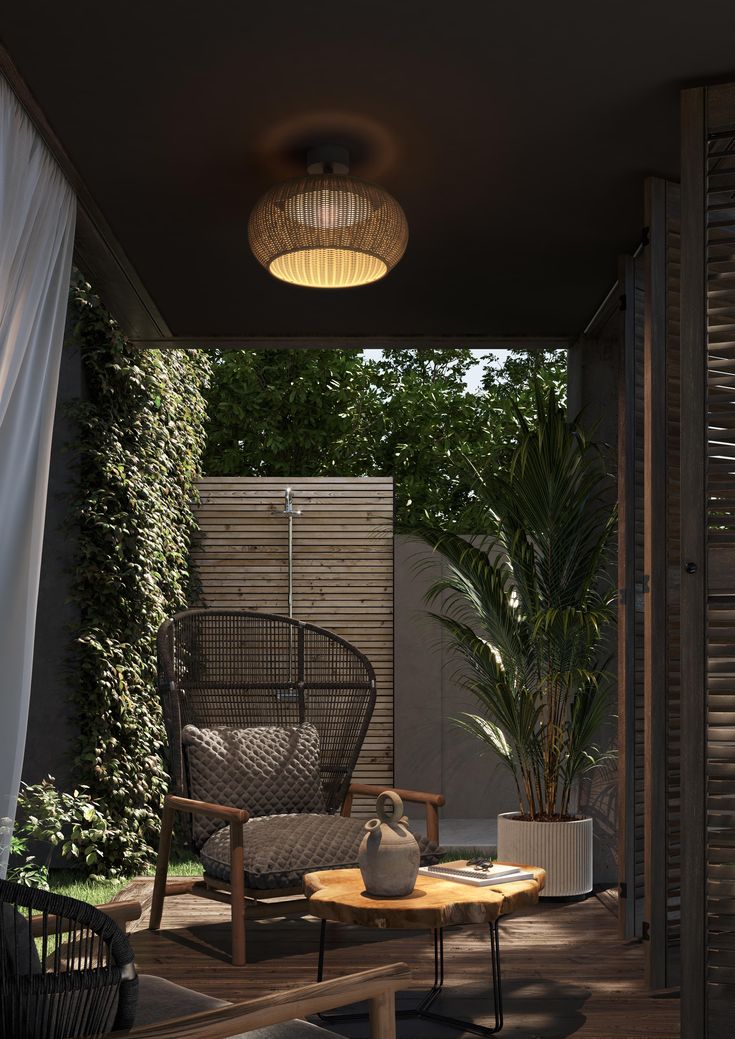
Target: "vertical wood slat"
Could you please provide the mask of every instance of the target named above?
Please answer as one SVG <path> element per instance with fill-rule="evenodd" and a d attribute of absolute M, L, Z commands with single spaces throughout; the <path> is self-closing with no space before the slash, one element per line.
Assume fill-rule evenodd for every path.
<path fill-rule="evenodd" d="M 367 656 L 375 668 L 378 700 L 354 776 L 355 781 L 390 787 L 393 781 L 393 484 L 391 478 L 234 478 L 206 477 L 199 483 L 200 501 L 197 514 L 202 537 L 194 555 L 204 605 L 210 607 L 251 609 L 282 614 L 288 613 L 288 524 L 283 512 L 285 487 L 291 486 L 295 508 L 302 511 L 293 521 L 294 617 L 329 629 L 348 640 Z M 374 810 L 365 798 L 356 798 L 355 815 Z"/>
<path fill-rule="evenodd" d="M 680 676 L 679 672 L 680 516 L 679 471 L 679 285 L 680 279 L 679 186 L 651 177 L 646 183 L 646 223 L 650 231 L 645 257 L 646 277 L 644 355 L 644 567 L 649 583 L 644 603 L 645 818 L 645 919 L 648 925 L 646 949 L 646 977 L 650 989 L 671 988 L 678 983 L 680 892 Z"/>
<path fill-rule="evenodd" d="M 643 646 L 643 384 L 644 274 L 642 257 L 622 257 L 619 266 L 619 282 L 622 292 L 620 369 L 619 374 L 618 489 L 619 504 L 618 553 L 619 613 L 618 618 L 618 688 L 619 818 L 620 926 L 623 937 L 641 935 L 644 888 L 644 799 Z"/>

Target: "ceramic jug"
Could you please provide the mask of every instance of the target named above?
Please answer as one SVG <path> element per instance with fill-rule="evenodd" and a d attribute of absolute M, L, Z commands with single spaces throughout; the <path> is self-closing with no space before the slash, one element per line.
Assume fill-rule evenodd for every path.
<path fill-rule="evenodd" d="M 358 862 L 367 894 L 382 897 L 400 897 L 410 894 L 414 889 L 420 862 L 419 846 L 415 837 L 407 828 L 407 820 L 403 814 L 403 801 L 394 791 L 385 791 L 378 796 L 376 803 L 377 818 L 369 821 L 365 824 L 366 833 L 361 842 L 358 857 Z"/>

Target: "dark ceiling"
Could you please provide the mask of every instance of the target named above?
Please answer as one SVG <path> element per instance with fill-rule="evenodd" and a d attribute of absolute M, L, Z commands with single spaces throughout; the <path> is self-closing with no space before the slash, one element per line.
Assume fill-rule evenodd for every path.
<path fill-rule="evenodd" d="M 235 336 L 572 335 L 582 328 L 616 276 L 616 253 L 632 248 L 640 237 L 644 175 L 678 176 L 678 92 L 682 86 L 735 76 L 735 4 L 730 0 L 621 0 L 613 5 L 580 0 L 516 3 L 379 0 L 282 0 L 268 4 L 248 0 L 40 3 L 15 1 L 0 16 L 1 39 L 174 335 Z M 404 259 L 382 282 L 361 289 L 328 291 L 292 287 L 274 280 L 251 258 L 246 239 L 247 214 L 260 194 L 278 179 L 301 172 L 303 148 L 321 138 L 352 146 L 355 174 L 378 180 L 400 200 L 409 220 L 410 240 Z"/>

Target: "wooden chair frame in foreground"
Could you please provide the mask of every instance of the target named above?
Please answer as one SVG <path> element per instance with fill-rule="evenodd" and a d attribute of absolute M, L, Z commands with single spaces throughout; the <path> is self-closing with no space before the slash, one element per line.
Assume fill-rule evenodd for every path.
<path fill-rule="evenodd" d="M 395 1003 L 396 992 L 407 987 L 411 977 L 408 966 L 402 962 L 312 984 L 243 1002 L 117 1034 L 132 1039 L 224 1039 L 254 1030 L 350 1005 L 356 1002 L 367 1001 L 370 1015 L 370 1039 L 396 1039 L 396 1024 Z"/>

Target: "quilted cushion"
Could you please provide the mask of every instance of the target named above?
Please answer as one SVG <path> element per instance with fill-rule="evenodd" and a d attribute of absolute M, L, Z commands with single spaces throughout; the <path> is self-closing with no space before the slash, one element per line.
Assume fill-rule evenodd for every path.
<path fill-rule="evenodd" d="M 190 796 L 198 800 L 247 809 L 253 817 L 292 813 L 323 812 L 325 808 L 319 770 L 319 735 L 314 725 L 306 724 L 282 727 L 264 726 L 241 729 L 226 727 L 200 729 L 192 725 L 185 726 L 182 733 L 188 769 Z M 193 820 L 193 838 L 197 849 L 217 830 L 225 826 L 220 821 L 194 815 Z"/>
<path fill-rule="evenodd" d="M 364 835 L 365 820 L 334 815 L 276 815 L 275 817 L 250 819 L 244 829 L 245 887 L 260 889 L 277 889 L 299 886 L 304 874 L 318 869 L 355 867 L 360 843 Z M 224 828 L 209 838 L 200 851 L 201 860 L 207 873 L 221 880 L 229 881 L 229 830 Z M 418 837 L 423 865 L 436 863 L 443 853 L 439 845 Z"/>

